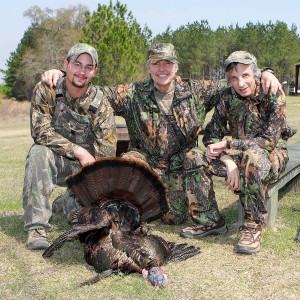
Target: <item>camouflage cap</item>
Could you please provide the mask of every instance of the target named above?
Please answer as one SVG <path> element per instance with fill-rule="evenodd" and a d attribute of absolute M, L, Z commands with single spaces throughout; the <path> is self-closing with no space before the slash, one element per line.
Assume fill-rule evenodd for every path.
<path fill-rule="evenodd" d="M 161 60 L 165 60 L 169 61 L 173 63 L 177 63 L 177 58 L 174 47 L 172 44 L 168 43 L 158 43 L 151 46 L 148 51 L 147 60 L 151 63 L 156 63 L 156 62 Z"/>
<path fill-rule="evenodd" d="M 225 71 L 226 71 L 229 64 L 234 63 L 234 62 L 244 64 L 249 65 L 252 63 L 257 64 L 257 61 L 254 55 L 250 54 L 249 52 L 243 51 L 236 51 L 232 53 L 231 53 L 224 63 Z"/>
<path fill-rule="evenodd" d="M 82 54 L 85 53 L 89 54 L 92 58 L 93 62 L 93 65 L 98 65 L 98 55 L 96 49 L 89 45 L 84 43 L 80 43 L 75 45 L 69 50 L 67 57 L 67 59 L 72 58 L 75 60 Z"/>

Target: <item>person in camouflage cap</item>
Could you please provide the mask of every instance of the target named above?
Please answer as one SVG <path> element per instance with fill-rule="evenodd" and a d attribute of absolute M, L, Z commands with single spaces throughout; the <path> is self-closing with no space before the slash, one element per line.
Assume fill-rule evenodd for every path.
<path fill-rule="evenodd" d="M 174 64 L 178 64 L 177 57 L 174 47 L 172 44 L 164 43 L 158 43 L 149 48 L 147 57 L 148 63 L 154 64 L 162 60 L 168 61 Z"/>
<path fill-rule="evenodd" d="M 34 143 L 29 151 L 26 161 L 23 194 L 24 220 L 24 228 L 28 232 L 27 247 L 31 250 L 44 249 L 49 246 L 46 232 L 52 228 L 49 222 L 52 212 L 49 200 L 55 184 L 65 185 L 65 177 L 71 174 L 86 164 L 94 162 L 97 157 L 115 156 L 117 139 L 113 111 L 109 103 L 100 90 L 90 83 L 97 71 L 98 55 L 95 49 L 89 45 L 81 43 L 72 47 L 63 63 L 66 74 L 65 78 L 60 79 L 56 88 L 52 88 L 39 81 L 33 92 L 30 115 L 31 123 L 31 133 Z M 63 210 L 66 215 L 81 205 L 67 190 L 67 203 L 64 203 Z"/>
<path fill-rule="evenodd" d="M 262 232 L 262 226 L 265 222 L 267 215 L 265 204 L 265 192 L 270 182 L 277 180 L 279 175 L 284 169 L 288 160 L 288 155 L 286 147 L 287 140 L 293 133 L 287 125 L 285 111 L 286 102 L 284 92 L 278 91 L 276 95 L 267 95 L 263 93 L 260 81 L 261 73 L 256 64 L 256 58 L 251 54 L 245 51 L 235 51 L 225 61 L 225 69 L 229 87 L 218 93 L 214 96 L 217 103 L 211 121 L 207 124 L 203 138 L 203 143 L 207 148 L 204 155 L 195 152 L 193 156 L 197 162 L 197 167 L 201 170 L 200 175 L 193 184 L 198 186 L 201 197 L 201 202 L 195 200 L 192 204 L 194 215 L 205 221 L 200 225 L 186 228 L 181 232 L 182 237 L 200 238 L 213 228 L 217 228 L 215 220 L 211 220 L 211 215 L 218 210 L 212 183 L 212 176 L 214 175 L 226 177 L 226 183 L 229 189 L 238 194 L 245 212 L 244 223 L 240 228 L 241 237 L 237 245 L 237 252 L 248 254 L 257 253 L 260 249 L 260 244 Z M 232 139 L 223 139 L 228 125 Z M 190 175 L 192 178 L 195 171 L 191 171 Z"/>
<path fill-rule="evenodd" d="M 202 151 L 198 146 L 198 136 L 202 128 L 206 114 L 214 107 L 215 99 L 211 97 L 218 89 L 218 83 L 211 81 L 199 81 L 181 78 L 177 76 L 178 66 L 177 56 L 173 45 L 168 43 L 156 43 L 149 48 L 147 55 L 147 65 L 150 76 L 148 80 L 133 83 L 101 88 L 105 98 L 111 103 L 116 115 L 121 116 L 125 119 L 130 140 L 128 152 L 123 153 L 123 157 L 139 159 L 145 161 L 163 180 L 167 187 L 171 206 L 170 211 L 162 216 L 162 221 L 167 224 L 181 224 L 186 221 L 189 215 L 189 207 L 192 219 L 198 224 L 200 219 L 194 213 L 193 206 L 194 198 L 200 201 L 201 195 L 198 191 L 198 186 L 193 184 L 199 176 L 198 174 L 190 175 L 194 167 L 193 160 L 193 153 Z M 51 70 L 43 74 L 45 82 L 50 85 L 55 84 L 56 79 L 63 74 L 57 70 Z M 221 224 L 219 231 L 223 233 L 226 228 L 225 224 L 220 221 L 222 219 L 218 211 L 212 211 L 210 218 Z M 267 87 L 274 78 L 275 90 L 279 85 L 277 80 L 272 74 L 265 72 L 266 80 L 270 75 Z"/>

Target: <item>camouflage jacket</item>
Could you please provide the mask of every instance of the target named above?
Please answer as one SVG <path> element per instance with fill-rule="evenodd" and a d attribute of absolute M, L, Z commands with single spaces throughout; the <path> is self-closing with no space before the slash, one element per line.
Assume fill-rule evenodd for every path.
<path fill-rule="evenodd" d="M 175 81 L 175 90 L 172 105 L 172 115 L 166 115 L 161 112 L 154 97 L 154 90 L 155 88 L 151 79 L 142 82 L 138 82 L 127 85 L 121 85 L 114 87 L 107 87 L 103 88 L 104 95 L 110 102 L 116 114 L 123 117 L 127 124 L 130 141 L 129 150 L 137 151 L 144 155 L 149 164 L 154 168 L 167 168 L 171 171 L 180 170 L 184 154 L 197 144 L 198 139 L 198 135 L 201 130 L 207 112 L 214 107 L 214 102 L 210 102 L 210 96 L 215 90 L 217 84 L 209 81 L 198 82 L 189 80 L 183 80 L 178 76 Z"/>
<path fill-rule="evenodd" d="M 102 99 L 92 110 L 91 105 L 97 93 L 97 88 L 90 84 L 89 88 L 83 96 L 76 98 L 71 97 L 65 87 L 63 78 L 58 84 L 56 89 L 51 88 L 41 82 L 36 85 L 32 96 L 30 117 L 31 123 L 31 134 L 36 144 L 47 146 L 58 154 L 74 160 L 74 152 L 76 145 L 80 145 L 89 151 L 95 158 L 107 156 L 115 156 L 117 139 L 115 122 L 112 108 L 106 99 Z M 61 93 L 58 98 L 58 88 Z M 70 120 L 70 116 L 75 120 Z"/>
<path fill-rule="evenodd" d="M 293 134 L 286 123 L 286 108 L 285 95 L 279 92 L 277 95 L 272 96 L 266 95 L 262 93 L 261 86 L 257 85 L 256 97 L 250 98 L 246 98 L 242 97 L 229 87 L 218 93 L 215 96 L 217 104 L 211 120 L 207 125 L 203 139 L 205 146 L 221 140 L 225 135 L 228 126 L 232 137 L 231 148 L 241 150 L 245 150 L 254 146 L 258 146 L 270 152 L 277 148 L 285 148 L 287 139 Z"/>

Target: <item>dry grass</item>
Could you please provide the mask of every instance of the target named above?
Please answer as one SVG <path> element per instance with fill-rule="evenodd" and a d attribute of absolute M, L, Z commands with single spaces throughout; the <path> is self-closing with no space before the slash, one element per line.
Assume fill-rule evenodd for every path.
<path fill-rule="evenodd" d="M 238 238 L 236 231 L 231 225 L 237 220 L 237 198 L 225 189 L 220 178 L 215 181 L 217 197 L 220 207 L 230 227 L 228 234 L 199 240 L 188 240 L 189 243 L 201 247 L 202 254 L 184 262 L 164 266 L 170 282 L 165 290 L 155 290 L 137 274 L 108 278 L 94 285 L 79 288 L 79 284 L 95 275 L 94 271 L 87 267 L 82 256 L 82 246 L 77 242 L 69 243 L 57 252 L 51 259 L 43 260 L 40 251 L 32 252 L 27 250 L 25 246 L 26 235 L 23 229 L 21 192 L 26 154 L 32 142 L 30 135 L 28 115 L 29 104 L 12 102 L 8 100 L 3 100 L 0 104 L 0 135 L 1 143 L 0 152 L 1 188 L 0 211 L 0 299 L 196 299 L 299 299 L 300 291 L 300 245 L 293 242 L 297 227 L 300 225 L 300 191 L 289 192 L 280 201 L 276 231 L 265 229 L 263 238 L 262 250 L 258 255 L 250 256 L 238 255 L 233 251 Z M 172 241 L 187 242 L 177 235 L 183 226 L 166 226 L 157 221 L 154 228 L 154 232 Z M 294 127 L 299 128 L 300 97 L 288 97 L 288 115 L 291 123 Z M 50 240 L 56 237 L 69 226 L 64 219 L 56 218 L 51 221 L 55 229 L 50 234 Z M 300 140 L 299 131 L 291 142 Z"/>

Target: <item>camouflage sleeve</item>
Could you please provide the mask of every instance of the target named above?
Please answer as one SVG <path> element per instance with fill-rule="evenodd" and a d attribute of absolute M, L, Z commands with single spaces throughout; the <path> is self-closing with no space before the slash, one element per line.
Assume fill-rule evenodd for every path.
<path fill-rule="evenodd" d="M 265 125 L 262 131 L 262 135 L 254 138 L 248 139 L 234 139 L 231 143 L 231 147 L 235 149 L 245 150 L 256 145 L 270 152 L 274 150 L 281 136 L 282 131 L 286 123 L 286 105 L 285 96 L 283 92 L 276 96 L 268 96 L 267 109 L 266 115 L 268 116 Z"/>
<path fill-rule="evenodd" d="M 107 100 L 108 99 L 103 97 L 100 105 L 97 111 L 97 114 L 93 121 L 92 127 L 97 140 L 94 141 L 95 157 L 98 158 L 100 157 L 115 156 L 116 154 L 117 136 L 116 127 L 114 119 L 113 109 Z"/>
<path fill-rule="evenodd" d="M 216 80 L 201 80 L 197 81 L 193 81 L 192 83 L 193 87 L 193 90 L 201 104 L 205 106 L 205 112 L 207 113 L 212 110 L 215 106 L 217 102 L 220 97 L 219 92 L 222 90 L 220 85 L 220 81 Z"/>
<path fill-rule="evenodd" d="M 221 98 L 219 94 L 215 94 L 214 99 L 217 103 L 215 107 L 214 113 L 210 121 L 206 126 L 205 129 L 204 135 L 202 140 L 204 145 L 206 146 L 222 140 L 225 135 L 227 128 L 227 124 L 226 111 L 224 101 L 221 101 Z"/>
<path fill-rule="evenodd" d="M 74 159 L 74 150 L 76 149 L 76 145 L 72 143 L 54 130 L 53 126 L 51 124 L 52 117 L 54 113 L 55 105 L 55 90 L 40 82 L 36 86 L 33 92 L 31 103 L 30 119 L 31 123 L 31 134 L 33 139 L 35 143 L 46 146 L 60 155 L 68 157 Z"/>
<path fill-rule="evenodd" d="M 104 94 L 104 98 L 108 100 L 114 111 L 115 115 L 121 116 L 125 115 L 129 105 L 129 101 L 132 97 L 133 96 L 134 84 L 126 84 L 124 85 L 119 85 L 112 87 L 103 87 L 102 90 Z"/>
<path fill-rule="evenodd" d="M 241 150 L 245 150 L 254 147 L 260 147 L 268 151 L 274 150 L 281 136 L 283 128 L 286 123 L 285 108 L 286 106 L 284 93 L 277 96 L 269 96 L 266 103 L 267 107 L 266 110 L 266 121 L 260 135 L 252 138 L 232 139 L 231 144 L 231 148 Z M 205 146 L 216 142 L 222 140 L 226 133 L 227 122 L 225 102 L 221 99 L 219 103 L 217 104 L 211 121 L 207 124 L 203 138 L 203 142 Z"/>

